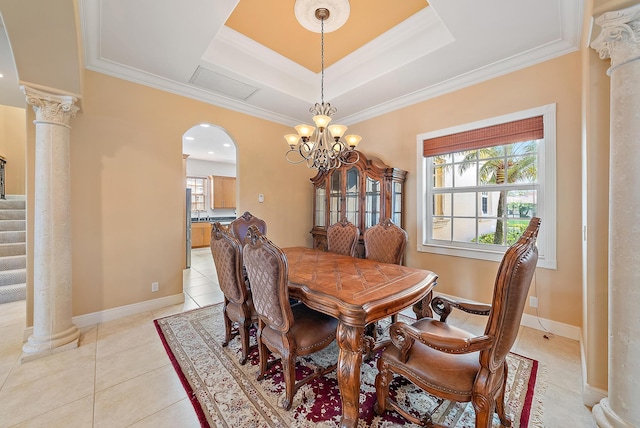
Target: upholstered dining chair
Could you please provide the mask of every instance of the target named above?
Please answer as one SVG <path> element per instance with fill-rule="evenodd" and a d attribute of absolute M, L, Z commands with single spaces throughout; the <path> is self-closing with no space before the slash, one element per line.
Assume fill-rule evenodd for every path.
<path fill-rule="evenodd" d="M 243 261 L 241 244 L 236 238 L 230 235 L 221 223 L 215 222 L 212 227 L 210 247 L 216 270 L 220 287 L 224 295 L 224 312 L 225 338 L 222 346 L 227 346 L 230 340 L 239 334 L 242 347 L 241 364 L 245 364 L 249 353 L 249 330 L 253 322 L 258 320 L 254 310 L 250 291 L 243 274 Z"/>
<path fill-rule="evenodd" d="M 402 264 L 404 253 L 408 239 L 408 235 L 406 231 L 394 224 L 389 217 L 380 223 L 365 230 L 363 236 L 365 252 L 365 258 L 383 263 L 398 264 Z M 368 331 L 373 337 L 377 336 L 376 330 L 370 327 Z M 397 314 L 391 314 L 392 323 L 397 321 Z"/>
<path fill-rule="evenodd" d="M 245 263 L 251 284 L 254 304 L 259 318 L 257 336 L 259 355 L 259 371 L 258 380 L 265 379 L 268 371 L 276 361 L 267 364 L 269 351 L 280 357 L 285 383 L 285 396 L 282 406 L 289 411 L 293 398 L 299 387 L 318 377 L 335 369 L 336 364 L 323 368 L 318 367 L 308 376 L 296 383 L 295 366 L 297 356 L 309 355 L 326 347 L 336 339 L 337 319 L 306 307 L 303 303 L 290 304 L 288 289 L 288 267 L 285 254 L 254 226 L 250 226 L 243 252 Z"/>
<path fill-rule="evenodd" d="M 441 319 L 423 318 L 410 325 L 402 322 L 394 323 L 389 330 L 393 346 L 388 346 L 381 355 L 377 364 L 379 371 L 376 380 L 377 402 L 374 409 L 378 414 L 393 409 L 414 423 L 432 426 L 430 414 L 421 420 L 410 413 L 389 396 L 390 383 L 395 374 L 402 376 L 420 388 L 438 397 L 459 402 L 472 402 L 476 416 L 476 427 L 482 428 L 491 427 L 494 411 L 498 414 L 501 426 L 510 427 L 511 422 L 505 412 L 505 386 L 507 378 L 507 365 L 506 358 L 517 336 L 525 303 L 538 258 L 536 243 L 540 222 L 540 218 L 532 218 L 520 239 L 506 251 L 497 272 L 491 306 L 487 305 L 456 301 L 442 297 L 435 297 L 430 305 Z M 484 334 L 479 336 L 447 324 L 446 320 L 454 307 L 469 313 L 488 316 Z"/>
<path fill-rule="evenodd" d="M 358 228 L 352 223 L 345 218 L 344 218 L 339 222 L 335 223 L 327 228 L 327 251 L 335 253 L 356 257 L 356 247 L 360 233 Z"/>
<path fill-rule="evenodd" d="M 365 230 L 363 236 L 365 251 L 365 258 L 384 263 L 397 264 L 401 264 L 403 260 L 404 252 L 408 239 L 407 233 L 401 228 L 393 223 L 389 217 L 386 220 Z"/>
<path fill-rule="evenodd" d="M 245 238 L 248 229 L 250 225 L 255 225 L 262 234 L 266 234 L 267 226 L 265 221 L 254 216 L 249 212 L 247 211 L 230 223 L 229 228 L 234 237 L 240 241 L 244 246 Z"/>

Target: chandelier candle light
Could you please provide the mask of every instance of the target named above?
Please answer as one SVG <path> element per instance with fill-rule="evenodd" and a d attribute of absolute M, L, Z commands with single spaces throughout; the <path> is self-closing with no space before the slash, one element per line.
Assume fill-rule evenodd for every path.
<path fill-rule="evenodd" d="M 359 155 L 355 150 L 362 137 L 356 135 L 344 135 L 347 129 L 344 125 L 335 124 L 329 125 L 337 109 L 324 101 L 324 22 L 331 16 L 328 7 L 320 7 L 314 11 L 315 18 L 321 22 L 321 103 L 317 103 L 309 109 L 313 116 L 314 126 L 302 124 L 295 127 L 297 134 L 288 134 L 284 137 L 290 147 L 286 154 L 287 160 L 292 163 L 306 162 L 308 167 L 324 171 L 339 167 L 343 164 L 355 164 L 359 159 Z M 312 4 L 316 5 L 323 2 L 310 2 L 306 0 L 297 0 L 295 8 L 296 16 L 303 26 L 310 28 L 300 19 L 305 8 Z M 339 11 L 349 13 L 349 4 L 347 0 L 341 1 L 326 1 L 327 5 L 331 4 L 337 6 Z M 289 156 L 293 153 L 297 154 L 302 158 L 293 161 Z M 342 25 L 347 17 L 338 17 L 338 26 Z"/>

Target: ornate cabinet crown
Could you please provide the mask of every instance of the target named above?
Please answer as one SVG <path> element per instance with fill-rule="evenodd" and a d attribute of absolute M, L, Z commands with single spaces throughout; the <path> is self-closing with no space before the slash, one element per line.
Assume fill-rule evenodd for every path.
<path fill-rule="evenodd" d="M 314 188 L 314 196 L 313 227 L 312 231 L 314 248 L 326 250 L 327 246 L 326 239 L 327 227 L 345 218 L 359 228 L 361 236 L 360 241 L 365 230 L 387 218 L 391 218 L 396 225 L 403 227 L 403 200 L 404 184 L 407 172 L 397 168 L 390 167 L 375 157 L 367 158 L 363 153 L 359 152 L 359 160 L 351 165 L 344 165 L 340 168 L 327 171 L 320 171 L 315 177 L 311 178 Z M 362 245 L 358 245 L 362 256 Z"/>

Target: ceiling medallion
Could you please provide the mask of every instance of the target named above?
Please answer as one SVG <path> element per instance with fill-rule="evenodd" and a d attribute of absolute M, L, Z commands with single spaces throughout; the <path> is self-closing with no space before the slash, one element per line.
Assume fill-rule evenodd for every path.
<path fill-rule="evenodd" d="M 329 16 L 324 19 L 324 33 L 332 32 L 338 29 L 344 25 L 349 17 L 350 13 L 350 5 L 348 0 L 296 0 L 294 7 L 294 12 L 297 20 L 303 27 L 312 32 L 321 33 L 321 19 L 316 15 L 316 11 L 323 8 L 329 12 Z"/>

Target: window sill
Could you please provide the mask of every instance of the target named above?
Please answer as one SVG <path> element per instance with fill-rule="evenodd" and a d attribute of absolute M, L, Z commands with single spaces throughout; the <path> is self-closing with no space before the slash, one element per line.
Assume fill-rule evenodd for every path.
<path fill-rule="evenodd" d="M 417 251 L 450 256 L 467 258 L 491 261 L 500 262 L 502 259 L 504 251 L 494 251 L 475 249 L 462 248 L 444 245 L 426 244 L 418 245 Z M 539 255 L 537 267 L 542 268 L 556 270 L 557 268 L 557 264 L 556 260 L 547 260 L 543 255 Z"/>

